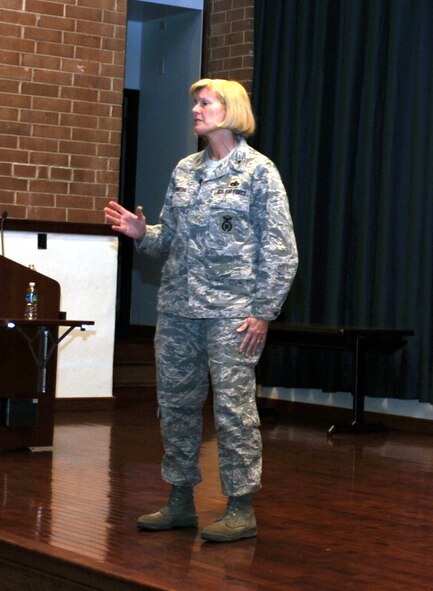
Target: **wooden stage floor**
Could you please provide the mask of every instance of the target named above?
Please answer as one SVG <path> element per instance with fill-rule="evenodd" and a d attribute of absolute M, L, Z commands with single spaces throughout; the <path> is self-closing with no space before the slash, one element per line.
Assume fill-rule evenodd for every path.
<path fill-rule="evenodd" d="M 0 588 L 4 591 L 130 591 L 139 589 L 181 591 L 366 591 L 427 591 L 433 589 L 433 436 L 399 432 L 326 438 L 327 425 L 266 419 L 263 424 L 264 454 L 263 490 L 255 496 L 258 537 L 229 544 L 202 543 L 197 529 L 162 532 L 137 532 L 135 518 L 164 502 L 169 488 L 160 481 L 159 464 L 161 453 L 158 425 L 153 404 L 107 412 L 67 413 L 57 414 L 53 452 L 7 451 L 0 454 Z M 225 502 L 219 491 L 216 445 L 208 409 L 202 456 L 203 481 L 195 491 L 201 526 L 209 523 L 224 512 Z"/>

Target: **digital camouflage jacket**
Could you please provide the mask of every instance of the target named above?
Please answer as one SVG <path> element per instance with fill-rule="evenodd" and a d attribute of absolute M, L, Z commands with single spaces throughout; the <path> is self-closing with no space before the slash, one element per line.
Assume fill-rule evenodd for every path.
<path fill-rule="evenodd" d="M 163 267 L 158 302 L 159 311 L 192 318 L 237 317 L 242 318 L 249 316 L 271 320 L 277 317 L 295 276 L 298 262 L 297 250 L 287 195 L 278 171 L 272 162 L 242 140 L 227 160 L 213 170 L 206 163 L 206 150 L 189 156 L 180 161 L 172 174 L 158 225 L 148 226 L 145 237 L 137 245 L 138 250 L 154 256 L 168 252 L 168 258 Z"/>

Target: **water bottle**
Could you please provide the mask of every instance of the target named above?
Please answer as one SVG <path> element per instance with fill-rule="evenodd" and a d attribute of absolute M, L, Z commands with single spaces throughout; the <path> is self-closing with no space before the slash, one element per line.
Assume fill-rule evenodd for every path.
<path fill-rule="evenodd" d="M 25 308 L 24 317 L 27 319 L 37 319 L 38 313 L 38 293 L 34 282 L 30 282 L 28 288 L 26 289 L 25 302 Z"/>

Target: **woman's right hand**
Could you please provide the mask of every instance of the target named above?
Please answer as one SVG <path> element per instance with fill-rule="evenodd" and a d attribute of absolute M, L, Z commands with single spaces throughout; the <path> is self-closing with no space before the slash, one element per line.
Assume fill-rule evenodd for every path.
<path fill-rule="evenodd" d="M 142 208 L 138 207 L 135 214 L 129 211 L 115 201 L 110 201 L 108 205 L 104 209 L 105 215 L 108 222 L 112 224 L 112 229 L 136 240 L 141 240 L 146 232 L 146 219 L 142 212 Z"/>

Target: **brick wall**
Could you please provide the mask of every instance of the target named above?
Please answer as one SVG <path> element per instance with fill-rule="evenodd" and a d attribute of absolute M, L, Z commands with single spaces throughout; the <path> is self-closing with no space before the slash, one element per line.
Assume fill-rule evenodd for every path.
<path fill-rule="evenodd" d="M 209 0 L 209 11 L 205 63 L 206 75 L 215 78 L 230 78 L 241 82 L 250 93 L 253 76 L 254 20 L 254 0 Z"/>
<path fill-rule="evenodd" d="M 118 184 L 126 20 L 126 0 L 2 0 L 0 10 L 0 209 L 7 209 L 10 217 L 25 219 L 99 223 L 104 220 L 102 209 L 108 198 L 118 196 Z"/>

